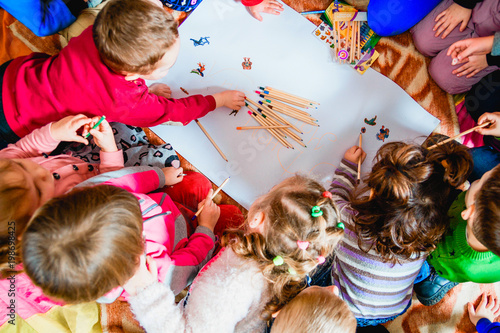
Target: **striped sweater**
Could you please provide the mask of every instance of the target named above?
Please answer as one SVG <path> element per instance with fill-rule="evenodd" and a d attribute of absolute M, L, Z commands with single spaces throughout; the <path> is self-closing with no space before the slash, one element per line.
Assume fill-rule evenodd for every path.
<path fill-rule="evenodd" d="M 355 232 L 353 216 L 357 213 L 350 208 L 348 199 L 356 180 L 356 165 L 344 159 L 336 171 L 331 186 L 330 191 L 341 212 L 341 219 L 345 226 L 344 236 L 335 250 L 335 258 L 332 270 L 332 281 L 339 288 L 341 297 L 346 301 L 356 318 L 371 319 L 387 319 L 402 313 L 410 303 L 412 296 L 413 284 L 426 257 L 425 255 L 415 260 L 401 260 L 396 265 L 389 262 L 384 262 L 383 257 L 372 248 L 368 253 L 362 251 L 358 245 L 358 237 Z"/>

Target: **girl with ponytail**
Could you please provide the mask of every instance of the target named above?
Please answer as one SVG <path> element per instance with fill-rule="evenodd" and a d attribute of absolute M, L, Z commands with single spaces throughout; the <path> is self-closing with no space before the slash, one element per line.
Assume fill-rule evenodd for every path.
<path fill-rule="evenodd" d="M 264 332 L 268 319 L 307 286 L 309 276 L 332 252 L 343 233 L 342 225 L 338 224 L 338 210 L 329 193 L 318 182 L 300 175 L 296 175 L 273 187 L 270 192 L 257 199 L 250 208 L 244 230 L 227 230 L 222 239 L 223 250 L 203 268 L 195 279 L 186 298 L 176 308 L 173 293 L 161 284 L 144 282 L 155 280 L 141 277 L 149 275 L 144 266 L 124 288 L 133 295 L 129 300 L 132 310 L 141 324 L 147 332 Z"/>

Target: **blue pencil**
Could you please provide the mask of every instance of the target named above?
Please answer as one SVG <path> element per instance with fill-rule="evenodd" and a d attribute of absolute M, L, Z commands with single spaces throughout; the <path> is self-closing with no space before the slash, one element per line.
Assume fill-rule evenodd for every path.
<path fill-rule="evenodd" d="M 315 14 L 321 14 L 325 13 L 325 10 L 318 10 L 316 11 L 308 11 L 299 13 L 302 15 Z"/>

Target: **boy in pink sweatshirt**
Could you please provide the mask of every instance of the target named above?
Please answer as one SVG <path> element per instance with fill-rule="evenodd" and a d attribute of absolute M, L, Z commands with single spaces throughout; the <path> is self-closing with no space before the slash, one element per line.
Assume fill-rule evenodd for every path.
<path fill-rule="evenodd" d="M 89 116 L 105 115 L 110 122 L 115 121 L 135 126 L 148 127 L 172 121 L 186 124 L 221 106 L 237 109 L 244 105 L 244 93 L 237 91 L 225 91 L 208 96 L 194 95 L 179 99 L 170 99 L 170 88 L 163 84 L 146 85 L 145 80 L 156 80 L 166 75 L 178 56 L 180 46 L 176 20 L 162 8 L 160 1 L 144 0 L 110 0 L 97 17 L 94 25 L 86 29 L 80 36 L 76 37 L 58 54 L 53 56 L 37 53 L 14 59 L 0 66 L 1 101 L 0 106 L 0 144 L 15 142 L 35 129 L 69 115 L 82 114 Z"/>

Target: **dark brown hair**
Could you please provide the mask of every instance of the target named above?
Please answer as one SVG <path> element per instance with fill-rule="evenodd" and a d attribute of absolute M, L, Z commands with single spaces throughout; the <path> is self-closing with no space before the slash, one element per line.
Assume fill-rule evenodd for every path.
<path fill-rule="evenodd" d="M 500 257 L 500 165 L 497 165 L 491 172 L 489 176 L 478 191 L 475 200 L 475 216 L 472 228 L 474 235 L 488 250 Z"/>
<path fill-rule="evenodd" d="M 383 145 L 377 152 L 372 170 L 365 180 L 365 185 L 353 193 L 350 206 L 359 213 L 355 218 L 359 247 L 367 253 L 372 247 L 388 261 L 396 262 L 400 259 L 407 259 L 417 257 L 434 249 L 436 242 L 440 239 L 449 223 L 447 212 L 451 202 L 449 198 L 453 190 L 465 182 L 472 169 L 472 160 L 467 147 L 451 142 L 430 150 L 419 145 L 400 142 L 391 142 Z M 365 194 L 367 190 L 371 192 L 369 197 Z"/>
<path fill-rule="evenodd" d="M 147 0 L 110 0 L 98 14 L 93 27 L 93 35 L 94 41 L 104 63 L 117 73 L 149 74 L 155 70 L 158 63 L 178 38 L 177 23 L 171 14 Z"/>
<path fill-rule="evenodd" d="M 321 196 L 326 190 L 318 182 L 303 176 L 297 175 L 287 179 L 272 189 L 269 193 L 258 198 L 251 207 L 249 211 L 249 221 L 257 212 L 263 212 L 265 217 L 263 233 L 234 230 L 227 231 L 222 238 L 222 246 L 230 246 L 238 256 L 249 259 L 257 263 L 265 277 L 270 281 L 271 299 L 267 304 L 262 314 L 263 320 L 268 320 L 273 312 L 278 310 L 301 291 L 305 287 L 304 282 L 305 276 L 317 267 L 319 256 L 327 257 L 342 236 L 343 230 L 337 227 L 339 213 L 331 198 Z M 314 206 L 319 206 L 324 215 L 317 217 L 313 217 L 310 212 Z M 305 251 L 298 247 L 297 241 L 308 241 L 309 245 Z M 272 260 L 279 255 L 285 262 L 281 265 L 275 265 Z"/>
<path fill-rule="evenodd" d="M 346 303 L 333 293 L 325 290 L 311 290 L 305 289 L 283 307 L 274 321 L 271 332 L 276 333 L 301 332 L 328 333 L 352 333 L 356 332 L 357 321 Z"/>
<path fill-rule="evenodd" d="M 35 284 L 41 288 L 45 294 L 71 303 L 94 301 L 112 289 L 125 283 L 135 272 L 139 264 L 139 259 L 144 250 L 142 234 L 142 217 L 138 200 L 130 193 L 123 189 L 107 185 L 100 185 L 93 187 L 76 189 L 60 197 L 53 198 L 35 212 L 22 238 L 22 255 L 25 271 Z"/>

